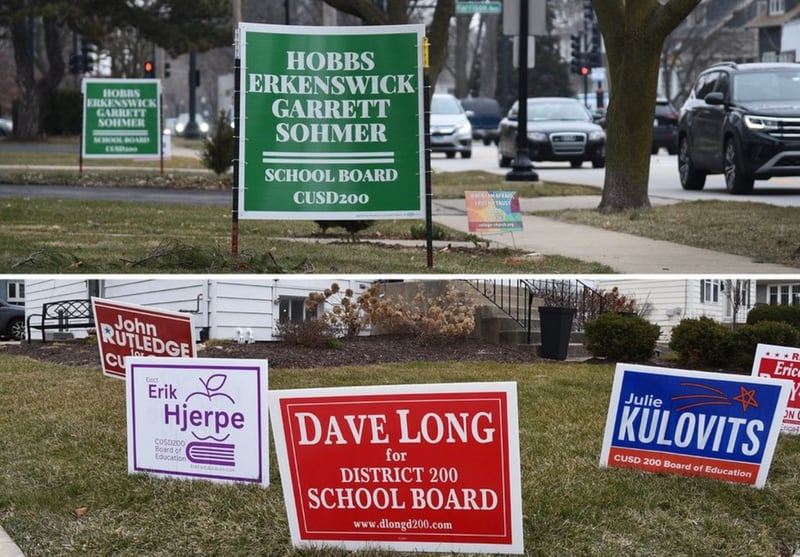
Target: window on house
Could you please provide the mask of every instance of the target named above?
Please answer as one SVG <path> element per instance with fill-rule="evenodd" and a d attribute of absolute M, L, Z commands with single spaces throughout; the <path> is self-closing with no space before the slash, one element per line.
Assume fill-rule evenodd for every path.
<path fill-rule="evenodd" d="M 5 299 L 10 303 L 15 304 L 24 304 L 25 292 L 24 282 L 20 281 L 9 281 L 6 285 Z"/>
<path fill-rule="evenodd" d="M 785 4 L 784 0 L 769 0 L 768 11 L 768 15 L 780 15 L 785 13 Z"/>
<path fill-rule="evenodd" d="M 711 280 L 705 279 L 701 280 L 700 289 L 700 303 L 715 303 L 719 302 L 720 282 L 719 280 Z"/>
<path fill-rule="evenodd" d="M 780 285 L 770 285 L 768 288 L 768 293 L 767 300 L 770 305 L 800 305 L 800 284 L 784 284 Z"/>
<path fill-rule="evenodd" d="M 316 314 L 307 310 L 305 306 L 305 298 L 301 297 L 280 296 L 279 301 L 279 322 L 310 320 Z"/>

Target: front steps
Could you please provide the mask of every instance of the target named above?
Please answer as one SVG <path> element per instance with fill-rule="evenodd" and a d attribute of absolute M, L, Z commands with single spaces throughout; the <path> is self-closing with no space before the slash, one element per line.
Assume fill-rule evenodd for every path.
<path fill-rule="evenodd" d="M 521 351 L 529 352 L 539 355 L 541 348 L 541 336 L 538 312 L 535 306 L 531 312 L 532 323 L 531 338 L 529 343 L 526 329 L 494 304 L 489 299 L 467 282 L 462 280 L 423 280 L 411 282 L 394 282 L 384 284 L 384 292 L 388 297 L 401 298 L 412 301 L 421 288 L 427 298 L 431 299 L 445 294 L 451 285 L 461 297 L 475 306 L 475 337 L 495 344 L 510 345 Z M 573 331 L 566 360 L 583 360 L 592 357 L 584 345 L 584 333 Z M 527 294 L 522 293 L 518 296 L 513 292 L 506 298 L 512 300 L 519 299 L 522 304 L 527 304 Z M 512 311 L 525 315 L 526 307 L 512 307 Z M 533 304 L 537 307 L 537 299 Z"/>

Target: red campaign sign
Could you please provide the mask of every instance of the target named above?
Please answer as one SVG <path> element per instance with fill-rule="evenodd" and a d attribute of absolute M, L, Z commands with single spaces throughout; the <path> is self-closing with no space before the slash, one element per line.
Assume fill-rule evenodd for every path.
<path fill-rule="evenodd" d="M 768 377 L 792 381 L 792 385 L 784 414 L 782 425 L 782 430 L 789 433 L 800 433 L 800 349 L 791 347 L 762 344 L 758 344 L 755 355 L 752 371 L 753 376 Z"/>
<path fill-rule="evenodd" d="M 270 391 L 270 417 L 273 427 L 294 545 L 318 545 L 327 543 L 350 549 L 377 547 L 405 550 L 522 553 L 520 478 L 516 391 L 515 383 L 483 383 Z"/>
<path fill-rule="evenodd" d="M 124 360 L 126 356 L 195 357 L 195 349 L 194 328 L 191 315 L 97 298 L 92 299 L 102 369 L 105 375 L 124 379 L 126 374 Z"/>

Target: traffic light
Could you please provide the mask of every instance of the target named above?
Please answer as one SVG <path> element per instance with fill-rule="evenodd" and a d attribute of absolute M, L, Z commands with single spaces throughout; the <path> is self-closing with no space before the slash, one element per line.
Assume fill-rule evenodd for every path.
<path fill-rule="evenodd" d="M 584 66 L 583 65 L 580 69 L 580 75 L 585 76 L 586 76 L 590 73 L 590 69 L 588 67 Z"/>
<path fill-rule="evenodd" d="M 592 29 L 590 50 L 589 57 L 589 66 L 596 67 L 602 66 L 602 47 L 601 49 L 602 37 L 599 27 L 595 24 Z"/>
<path fill-rule="evenodd" d="M 169 78 L 171 74 L 170 69 L 171 71 L 171 67 L 170 62 L 165 62 L 164 65 L 164 76 L 165 78 Z"/>
<path fill-rule="evenodd" d="M 580 34 L 573 34 L 571 37 L 571 58 L 570 67 L 572 73 L 578 74 L 583 63 L 582 42 L 582 38 Z"/>
<path fill-rule="evenodd" d="M 595 15 L 593 7 L 592 0 L 584 0 L 583 8 L 584 24 L 591 24 L 595 19 Z"/>
<path fill-rule="evenodd" d="M 81 68 L 82 73 L 91 73 L 94 69 L 94 65 L 97 54 L 97 45 L 85 39 L 81 39 L 81 58 L 80 56 Z"/>
<path fill-rule="evenodd" d="M 144 78 L 155 78 L 155 66 L 153 60 L 146 60 L 143 65 L 144 73 Z"/>
<path fill-rule="evenodd" d="M 82 73 L 82 59 L 80 55 L 76 53 L 72 53 L 69 58 L 69 73 L 73 75 L 77 75 Z"/>

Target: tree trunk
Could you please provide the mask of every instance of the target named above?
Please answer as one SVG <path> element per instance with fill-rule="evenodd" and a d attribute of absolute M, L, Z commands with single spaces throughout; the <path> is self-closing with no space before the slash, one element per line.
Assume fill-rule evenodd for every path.
<path fill-rule="evenodd" d="M 468 70 L 468 53 L 469 35 L 470 31 L 469 26 L 472 16 L 470 15 L 460 15 L 456 17 L 456 37 L 454 57 L 454 66 L 455 88 L 454 95 L 458 98 L 462 98 L 467 96 L 469 71 Z"/>
<path fill-rule="evenodd" d="M 609 66 L 615 69 L 610 72 L 612 95 L 607 114 L 607 155 L 604 186 L 600 207 L 602 211 L 649 208 L 648 187 L 652 138 L 660 52 L 660 47 L 640 44 L 621 61 L 613 61 L 609 55 Z"/>
<path fill-rule="evenodd" d="M 32 33 L 27 18 L 20 18 L 13 21 L 11 25 L 11 39 L 13 47 L 17 76 L 16 80 L 20 95 L 15 112 L 14 137 L 20 140 L 33 140 L 38 136 L 39 132 L 40 99 L 34 76 L 33 43 Z"/>
<path fill-rule="evenodd" d="M 489 16 L 481 19 L 485 21 L 485 30 L 481 41 L 480 58 L 480 69 L 479 96 L 494 98 L 496 94 L 498 58 L 498 32 L 500 18 L 496 16 Z"/>
<path fill-rule="evenodd" d="M 650 206 L 648 195 L 649 168 L 660 56 L 665 39 L 698 4 L 701 0 L 592 0 L 606 48 L 610 99 L 607 120 L 607 150 L 606 171 L 600 210 L 607 212 L 619 210 L 646 208 Z"/>

